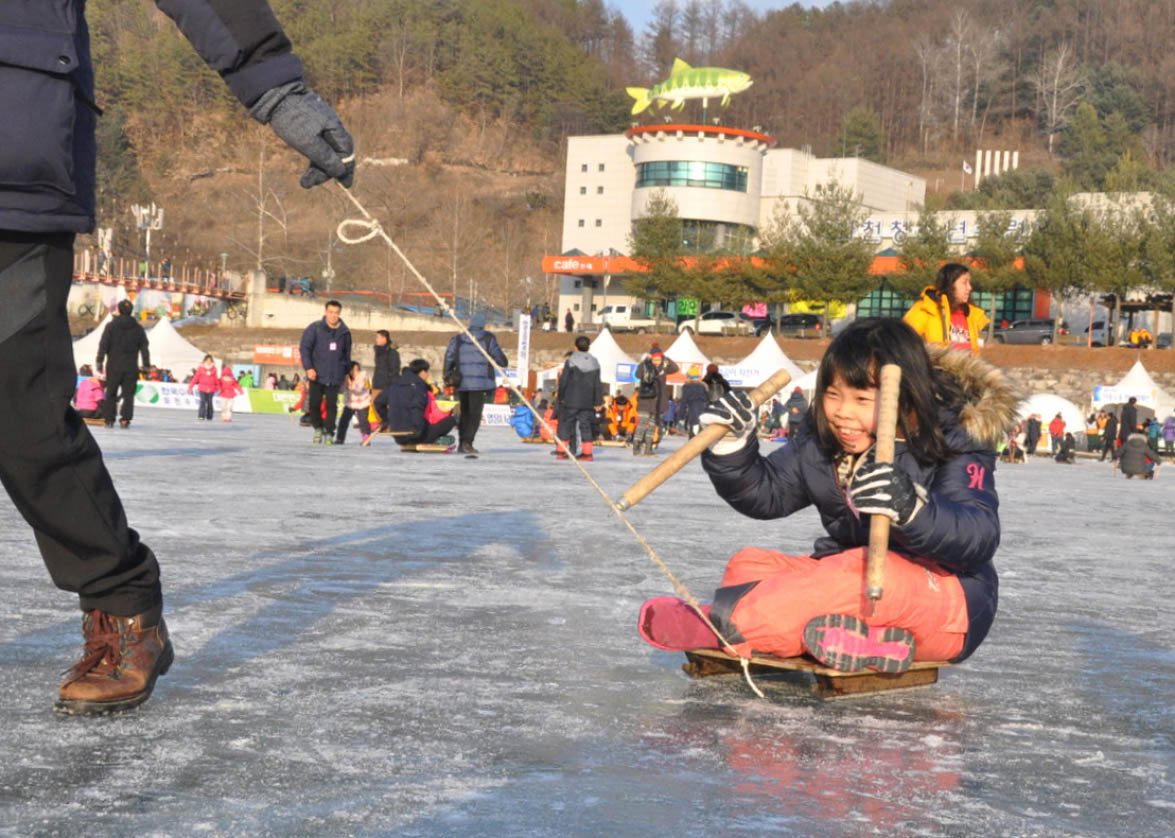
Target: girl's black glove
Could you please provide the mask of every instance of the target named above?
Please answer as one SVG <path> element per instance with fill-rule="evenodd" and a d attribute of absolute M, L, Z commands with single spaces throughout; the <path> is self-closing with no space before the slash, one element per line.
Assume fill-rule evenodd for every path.
<path fill-rule="evenodd" d="M 727 455 L 742 449 L 755 431 L 756 417 L 754 406 L 747 394 L 740 390 L 733 390 L 707 405 L 698 418 L 699 427 L 707 427 L 714 424 L 724 425 L 730 428 L 729 433 L 710 446 L 710 450 L 717 455 Z"/>
<path fill-rule="evenodd" d="M 848 489 L 849 498 L 854 508 L 861 513 L 886 515 L 898 526 L 907 525 L 921 508 L 927 497 L 926 490 L 902 471 L 887 463 L 877 463 L 870 460 L 858 469 Z"/>

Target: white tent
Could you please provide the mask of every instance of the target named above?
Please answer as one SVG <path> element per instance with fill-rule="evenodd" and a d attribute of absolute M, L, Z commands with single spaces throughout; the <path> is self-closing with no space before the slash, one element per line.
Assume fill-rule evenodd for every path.
<path fill-rule="evenodd" d="M 589 347 L 589 351 L 599 362 L 601 366 L 601 382 L 605 384 L 632 382 L 631 372 L 637 363 L 619 347 L 609 330 L 605 328 L 599 334 Z"/>
<path fill-rule="evenodd" d="M 683 367 L 690 365 L 699 365 L 703 368 L 711 362 L 698 347 L 689 331 L 683 331 L 671 345 L 665 351 L 665 355 Z"/>
<path fill-rule="evenodd" d="M 1137 360 L 1127 374 L 1116 385 L 1095 387 L 1093 401 L 1095 409 L 1107 405 L 1125 403 L 1132 397 L 1136 398 L 1138 403 L 1154 410 L 1156 415 L 1163 416 L 1175 410 L 1175 399 L 1162 390 L 1146 370 L 1141 360 Z"/>
<path fill-rule="evenodd" d="M 177 381 L 182 381 L 191 369 L 200 366 L 206 353 L 182 337 L 167 318 L 163 318 L 148 331 L 149 348 L 152 364 L 161 369 L 169 369 Z M 221 366 L 220 359 L 215 359 L 217 367 Z"/>
<path fill-rule="evenodd" d="M 735 387 L 756 387 L 781 368 L 789 372 L 793 380 L 801 378 L 804 373 L 796 364 L 787 357 L 772 334 L 768 333 L 762 339 L 754 350 L 745 358 L 737 364 L 720 367 L 721 374 Z"/>
<path fill-rule="evenodd" d="M 1069 400 L 1053 394 L 1039 393 L 1030 396 L 1017 406 L 1017 419 L 1023 421 L 1033 414 L 1037 414 L 1042 426 L 1041 446 L 1047 451 L 1050 441 L 1048 426 L 1058 412 L 1062 415 L 1066 432 L 1073 433 L 1075 438 L 1079 440 L 1085 435 L 1085 416 L 1080 408 Z"/>
<path fill-rule="evenodd" d="M 106 327 L 112 319 L 112 315 L 107 315 L 92 332 L 73 342 L 74 365 L 76 370 L 85 364 L 89 364 L 97 371 L 95 366 L 97 353 L 102 334 Z"/>

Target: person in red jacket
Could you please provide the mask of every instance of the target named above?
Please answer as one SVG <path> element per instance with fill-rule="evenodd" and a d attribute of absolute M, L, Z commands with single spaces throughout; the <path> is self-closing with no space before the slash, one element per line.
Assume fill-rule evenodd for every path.
<path fill-rule="evenodd" d="M 223 422 L 232 422 L 233 402 L 236 396 L 241 395 L 245 392 L 236 379 L 230 367 L 226 364 L 222 368 L 218 385 L 218 393 L 222 400 L 221 418 Z"/>
<path fill-rule="evenodd" d="M 1066 426 L 1061 413 L 1059 411 L 1047 427 L 1050 435 L 1052 453 L 1054 456 L 1060 451 L 1065 435 L 1065 428 Z"/>
<path fill-rule="evenodd" d="M 187 392 L 192 393 L 193 389 L 197 389 L 199 394 L 198 419 L 211 421 L 213 417 L 213 396 L 221 389 L 213 357 L 206 354 L 202 363 L 190 380 Z"/>

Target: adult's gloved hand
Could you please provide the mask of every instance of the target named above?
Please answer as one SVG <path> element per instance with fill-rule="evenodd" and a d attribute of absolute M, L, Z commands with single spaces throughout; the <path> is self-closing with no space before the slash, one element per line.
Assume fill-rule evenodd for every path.
<path fill-rule="evenodd" d="M 740 390 L 732 390 L 720 398 L 708 404 L 698 418 L 699 425 L 704 428 L 716 424 L 728 426 L 731 431 L 709 447 L 715 455 L 725 455 L 734 453 L 744 447 L 748 439 L 754 434 L 757 422 L 756 411 L 747 393 Z"/>
<path fill-rule="evenodd" d="M 848 489 L 849 498 L 854 508 L 861 513 L 886 515 L 899 527 L 907 525 L 916 515 L 927 498 L 926 490 L 910 478 L 907 474 L 888 463 L 879 463 L 869 460 L 858 469 Z"/>
<path fill-rule="evenodd" d="M 305 87 L 301 81 L 295 81 L 272 89 L 266 92 L 250 110 L 250 115 L 263 124 L 269 124 L 277 135 L 309 160 L 310 164 L 300 179 L 301 186 L 308 189 L 334 178 L 348 188 L 352 185 L 355 167 L 354 142 L 334 110 L 318 95 Z"/>

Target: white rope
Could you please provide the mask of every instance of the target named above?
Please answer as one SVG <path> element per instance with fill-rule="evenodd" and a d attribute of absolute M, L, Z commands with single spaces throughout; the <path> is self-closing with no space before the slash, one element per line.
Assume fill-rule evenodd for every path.
<path fill-rule="evenodd" d="M 459 329 L 481 353 L 496 372 L 501 373 L 509 388 L 531 412 L 542 427 L 555 439 L 555 432 L 519 387 L 509 383 L 504 370 L 474 336 L 440 295 L 349 189 L 339 184 L 341 190 L 364 217 L 360 219 L 348 219 L 341 222 L 336 231 L 340 240 L 349 245 L 359 244 L 377 237 L 381 237 L 399 257 L 414 276 L 433 297 L 446 315 L 451 318 Z M 684 599 L 716 636 L 726 652 L 739 658 L 745 679 L 757 696 L 761 698 L 766 697 L 752 680 L 749 667 L 750 659 L 737 654 L 732 645 L 715 626 L 688 588 L 672 572 L 653 548 L 580 461 L 572 457 L 570 460 L 644 549 L 650 558 L 670 581 L 676 593 Z M 345 231 L 351 227 L 357 227 L 368 232 L 357 236 L 350 236 Z M 557 440 L 556 445 L 562 449 L 562 440 Z"/>

